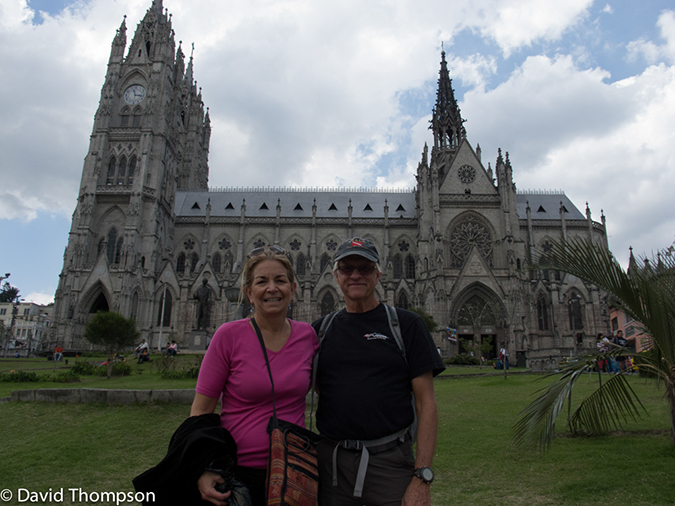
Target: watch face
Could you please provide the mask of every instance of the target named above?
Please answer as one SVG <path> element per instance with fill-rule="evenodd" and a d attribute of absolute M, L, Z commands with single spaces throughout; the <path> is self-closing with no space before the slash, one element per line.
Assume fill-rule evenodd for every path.
<path fill-rule="evenodd" d="M 140 85 L 131 85 L 124 93 L 124 100 L 129 104 L 133 105 L 138 104 L 143 101 L 146 96 L 146 91 L 144 87 Z"/>
<path fill-rule="evenodd" d="M 464 165 L 458 168 L 458 176 L 461 182 L 466 184 L 470 183 L 474 181 L 476 176 L 476 170 L 472 166 L 468 165 Z"/>
<path fill-rule="evenodd" d="M 425 467 L 415 470 L 415 475 L 420 478 L 423 482 L 427 483 L 431 483 L 433 481 L 434 477 L 434 473 L 432 469 L 428 467 Z"/>

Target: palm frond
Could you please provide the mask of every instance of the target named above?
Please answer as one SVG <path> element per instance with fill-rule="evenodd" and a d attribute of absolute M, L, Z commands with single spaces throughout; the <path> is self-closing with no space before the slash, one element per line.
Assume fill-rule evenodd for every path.
<path fill-rule="evenodd" d="M 557 418 L 564 406 L 565 401 L 569 399 L 575 382 L 587 368 L 587 364 L 570 364 L 573 366 L 559 378 L 547 387 L 540 390 L 541 394 L 519 414 L 519 418 L 513 428 L 513 437 L 516 445 L 523 446 L 538 447 L 541 451 L 549 448 L 555 437 L 555 423 Z"/>
<path fill-rule="evenodd" d="M 601 435 L 622 428 L 622 422 L 641 417 L 641 412 L 646 410 L 623 374 L 613 376 L 582 402 L 570 418 L 570 427 L 574 435 Z"/>

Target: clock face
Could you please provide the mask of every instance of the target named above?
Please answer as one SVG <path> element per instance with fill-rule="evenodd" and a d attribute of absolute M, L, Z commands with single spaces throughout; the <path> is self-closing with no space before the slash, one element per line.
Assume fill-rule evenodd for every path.
<path fill-rule="evenodd" d="M 144 87 L 140 85 L 133 85 L 128 87 L 124 93 L 124 98 L 125 102 L 131 105 L 136 105 L 143 101 L 146 96 L 146 91 Z"/>
<path fill-rule="evenodd" d="M 458 168 L 458 176 L 461 182 L 467 184 L 471 183 L 475 180 L 476 174 L 476 170 L 472 166 L 468 165 L 464 165 Z"/>

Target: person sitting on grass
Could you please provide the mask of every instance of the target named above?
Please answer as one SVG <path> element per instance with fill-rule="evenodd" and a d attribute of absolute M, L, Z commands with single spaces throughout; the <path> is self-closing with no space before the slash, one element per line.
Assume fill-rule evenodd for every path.
<path fill-rule="evenodd" d="M 138 357 L 138 364 L 142 364 L 143 362 L 150 361 L 149 356 L 149 351 L 147 347 L 143 348 Z"/>
<path fill-rule="evenodd" d="M 171 342 L 171 343 L 167 348 L 166 352 L 166 356 L 169 357 L 175 357 L 175 354 L 176 356 L 178 350 L 176 341 L 175 340 Z"/>

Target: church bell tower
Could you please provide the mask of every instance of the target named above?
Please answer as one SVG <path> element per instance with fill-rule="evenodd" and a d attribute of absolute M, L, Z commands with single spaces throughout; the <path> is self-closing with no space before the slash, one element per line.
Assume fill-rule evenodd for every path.
<path fill-rule="evenodd" d="M 172 258 L 176 191 L 204 191 L 208 189 L 208 154 L 211 129 L 209 116 L 194 78 L 192 54 L 187 63 L 180 42 L 177 50 L 170 15 L 163 8 L 162 0 L 153 0 L 127 48 L 126 16 L 114 36 L 101 96 L 84 164 L 79 192 L 55 300 L 53 339 L 67 347 L 79 347 L 83 344 L 80 340 L 89 316 L 99 310 L 111 310 L 135 319 L 139 330 L 146 331 L 152 328 L 153 303 L 161 275 Z"/>

